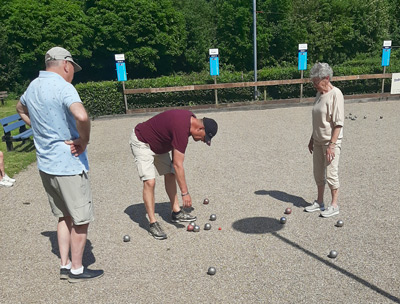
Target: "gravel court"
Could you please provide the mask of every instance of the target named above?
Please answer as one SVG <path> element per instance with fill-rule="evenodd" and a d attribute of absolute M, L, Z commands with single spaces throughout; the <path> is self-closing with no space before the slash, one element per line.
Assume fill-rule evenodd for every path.
<path fill-rule="evenodd" d="M 340 216 L 324 219 L 316 213 L 306 214 L 302 209 L 315 198 L 316 190 L 312 175 L 312 161 L 307 146 L 311 131 L 311 105 L 268 109 L 240 109 L 221 111 L 208 110 L 194 111 L 198 117 L 212 117 L 219 123 L 219 130 L 210 147 L 190 140 L 185 159 L 186 176 L 201 232 L 186 232 L 186 225 L 171 223 L 168 199 L 164 190 L 162 178 L 157 177 L 156 198 L 156 214 L 169 236 L 166 241 L 156 241 L 148 235 L 141 189 L 128 142 L 133 126 L 151 117 L 154 113 L 93 120 L 89 155 L 96 220 L 90 226 L 84 262 L 88 267 L 105 269 L 105 275 L 100 279 L 79 284 L 69 284 L 58 279 L 58 263 L 56 237 L 56 220 L 52 217 L 35 163 L 16 176 L 17 182 L 13 188 L 0 188 L 1 208 L 0 217 L 1 303 L 183 303 L 190 301 L 203 303 L 400 303 L 400 263 L 397 257 L 400 247 L 399 227 L 400 141 L 397 129 L 400 124 L 400 104 L 398 100 L 375 102 L 345 102 L 346 115 L 358 115 L 356 120 L 346 119 L 340 167 L 341 191 L 339 195 Z M 210 231 L 202 230 L 212 212 L 218 216 Z M 287 224 L 282 225 L 278 222 L 287 206 L 294 211 L 287 218 Z M 215 266 L 218 272 L 213 277 L 206 274 L 209 266 Z M 339 253 L 336 259 L 326 257 L 333 248 Z M 341 229 L 333 226 L 339 218 L 345 222 Z M 122 236 L 129 233 L 132 241 L 123 243 Z M 209 205 L 201 204 L 205 196 L 211 200 Z M 330 199 L 327 190 L 324 198 Z"/>

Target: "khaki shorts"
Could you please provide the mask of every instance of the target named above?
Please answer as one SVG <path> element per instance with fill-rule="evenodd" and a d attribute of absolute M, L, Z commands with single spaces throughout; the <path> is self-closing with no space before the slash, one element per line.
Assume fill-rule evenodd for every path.
<path fill-rule="evenodd" d="M 328 147 L 327 145 L 314 145 L 313 150 L 313 166 L 314 178 L 317 186 L 321 186 L 326 184 L 327 182 L 330 189 L 338 189 L 340 186 L 339 180 L 338 171 L 341 149 L 341 144 L 342 143 L 338 142 L 335 147 L 335 156 L 333 160 L 329 163 L 326 159 L 326 151 Z"/>
<path fill-rule="evenodd" d="M 71 217 L 75 225 L 84 225 L 94 220 L 92 197 L 90 183 L 88 175 L 84 172 L 81 174 L 69 176 L 65 176 L 51 175 L 40 171 L 39 170 L 43 185 L 46 191 L 53 215 L 59 218 L 69 216 Z"/>
<path fill-rule="evenodd" d="M 149 145 L 138 140 L 134 130 L 133 131 L 129 142 L 131 147 L 131 148 L 141 181 L 155 179 L 156 175 L 156 169 L 159 175 L 164 175 L 170 173 L 176 174 L 175 173 L 171 159 L 170 153 L 160 154 L 156 154 L 151 150 Z"/>

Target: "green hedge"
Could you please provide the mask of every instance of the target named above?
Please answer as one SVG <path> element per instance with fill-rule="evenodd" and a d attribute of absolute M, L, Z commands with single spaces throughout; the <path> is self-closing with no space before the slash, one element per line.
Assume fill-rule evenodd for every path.
<path fill-rule="evenodd" d="M 122 114 L 126 111 L 122 92 L 122 83 L 115 81 L 93 82 L 75 85 L 89 113 L 93 117 L 104 115 Z M 191 91 L 160 93 L 127 95 L 128 109 L 187 106 L 210 104 L 215 104 L 214 90 Z M 207 70 L 201 73 L 179 74 L 151 79 L 139 79 L 129 80 L 125 83 L 126 89 L 167 87 L 176 86 L 211 84 L 215 82 Z M 340 65 L 333 66 L 334 76 L 373 74 L 378 74 L 383 72 L 380 55 L 369 57 L 361 55 L 355 59 Z M 382 79 L 370 80 L 341 81 L 334 84 L 346 95 L 370 93 L 377 93 L 381 91 Z M 270 68 L 263 68 L 258 71 L 258 81 L 271 80 L 296 79 L 300 78 L 300 72 L 294 66 L 279 66 Z M 220 103 L 228 103 L 248 101 L 252 100 L 254 88 L 248 88 L 218 89 L 218 99 Z M 279 85 L 280 86 L 257 87 L 262 95 L 265 88 L 268 99 L 276 99 L 299 98 L 300 90 L 300 85 Z M 228 67 L 221 67 L 221 72 L 217 79 L 217 83 L 249 82 L 254 80 L 254 72 L 240 72 L 230 71 Z M 400 71 L 400 51 L 392 51 L 390 65 L 385 72 L 391 73 Z M 303 88 L 303 97 L 310 97 L 315 96 L 315 91 L 311 84 L 305 84 Z M 390 81 L 385 80 L 385 92 L 390 90 Z M 305 78 L 309 78 L 309 69 L 303 73 Z"/>

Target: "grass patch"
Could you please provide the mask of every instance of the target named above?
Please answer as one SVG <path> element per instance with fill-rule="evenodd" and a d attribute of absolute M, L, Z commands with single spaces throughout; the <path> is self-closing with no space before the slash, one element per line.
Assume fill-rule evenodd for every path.
<path fill-rule="evenodd" d="M 36 152 L 32 138 L 26 140 L 24 144 L 21 142 L 13 142 L 14 150 L 10 152 L 7 151 L 6 143 L 2 141 L 0 143 L 0 150 L 4 153 L 4 158 L 5 172 L 11 177 L 18 173 L 22 170 L 26 168 L 32 163 L 36 161 Z M 0 105 L 0 118 L 3 118 L 12 115 L 16 113 L 16 108 L 17 100 L 6 100 L 4 105 Z M 0 124 L 0 133 L 2 138 L 4 135 L 4 131 L 2 126 Z M 18 133 L 17 129 L 15 132 Z"/>

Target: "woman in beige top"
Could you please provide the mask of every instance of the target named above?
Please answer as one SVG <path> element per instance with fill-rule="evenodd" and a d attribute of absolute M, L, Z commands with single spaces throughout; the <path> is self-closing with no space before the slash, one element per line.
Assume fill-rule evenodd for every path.
<path fill-rule="evenodd" d="M 308 145 L 308 149 L 313 156 L 313 170 L 318 192 L 317 198 L 312 205 L 306 207 L 305 211 L 310 212 L 321 211 L 321 216 L 328 217 L 339 214 L 338 197 L 339 184 L 338 169 L 343 134 L 344 112 L 344 100 L 342 92 L 330 82 L 333 76 L 332 68 L 326 63 L 316 63 L 310 71 L 310 75 L 314 88 L 318 91 L 312 110 L 312 120 L 313 132 Z M 326 209 L 323 200 L 325 187 L 326 182 L 331 190 L 331 203 Z"/>

